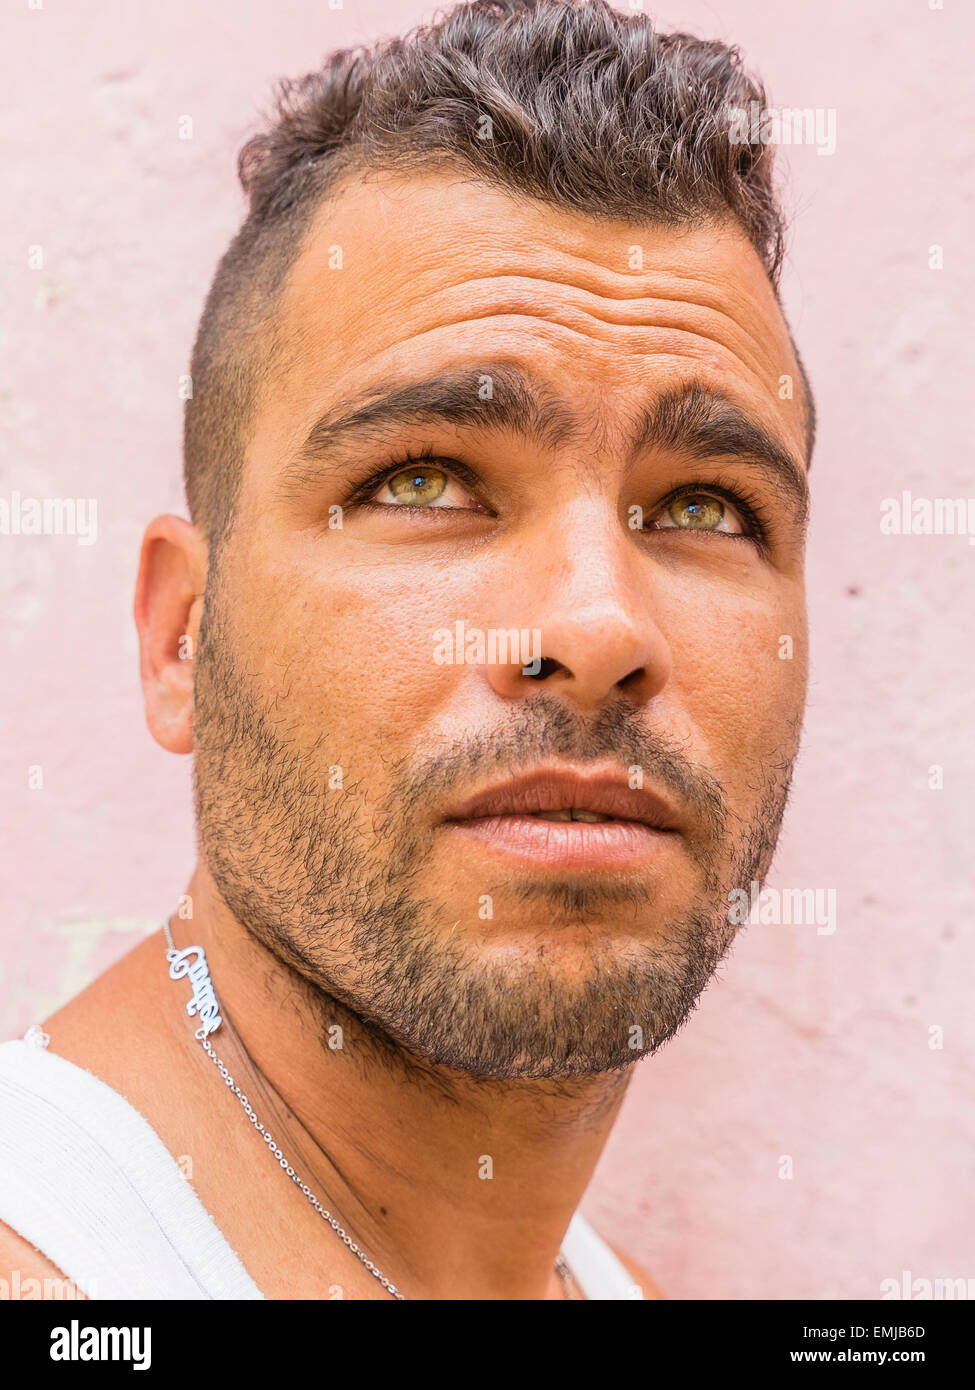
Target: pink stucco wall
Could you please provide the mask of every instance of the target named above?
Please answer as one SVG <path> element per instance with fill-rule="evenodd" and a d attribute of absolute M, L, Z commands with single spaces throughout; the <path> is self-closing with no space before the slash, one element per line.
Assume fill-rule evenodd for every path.
<path fill-rule="evenodd" d="M 638 1075 L 586 1206 L 606 1232 L 643 1256 L 670 1297 L 877 1297 L 885 1277 L 974 1277 L 972 1107 L 975 784 L 973 617 L 975 546 L 964 536 L 882 536 L 879 503 L 887 496 L 975 497 L 970 423 L 972 150 L 960 95 L 970 84 L 972 9 L 960 0 L 823 0 L 799 7 L 760 0 L 663 0 L 660 23 L 740 42 L 777 103 L 836 110 L 836 153 L 800 148 L 781 152 L 796 227 L 784 286 L 797 336 L 817 389 L 821 420 L 810 558 L 813 670 L 805 746 L 773 884 L 837 890 L 837 928 L 753 926 L 683 1036 Z M 179 509 L 180 378 L 209 276 L 242 211 L 232 161 L 276 75 L 306 70 L 331 48 L 404 28 L 432 12 L 411 0 L 345 0 L 342 9 L 307 0 L 48 0 L 36 11 L 21 0 L 2 15 L 2 388 L 3 494 L 97 498 L 99 539 L 1 537 L 3 624 L 0 1035 L 11 1035 L 62 1001 L 143 933 L 183 889 L 193 857 L 188 763 L 160 752 L 143 727 L 130 603 L 140 531 L 153 512 Z M 28 268 L 29 247 L 43 248 L 43 267 Z M 40 766 L 44 787 L 31 789 L 27 770 Z M 942 247 L 943 269 L 930 269 L 932 245 Z"/>

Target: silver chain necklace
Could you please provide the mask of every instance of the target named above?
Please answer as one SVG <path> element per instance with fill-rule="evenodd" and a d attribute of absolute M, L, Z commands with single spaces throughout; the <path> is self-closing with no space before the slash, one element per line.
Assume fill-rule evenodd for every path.
<path fill-rule="evenodd" d="M 269 1132 L 260 1121 L 250 1104 L 209 1041 L 209 1034 L 220 1027 L 222 1020 L 210 977 L 204 950 L 196 945 L 179 952 L 175 946 L 169 922 L 164 923 L 170 978 L 174 980 L 188 977 L 193 987 L 193 997 L 186 1006 L 187 1014 L 201 1019 L 195 1035 L 223 1078 L 240 1102 L 245 1113 L 282 1169 L 302 1192 L 316 1211 L 328 1224 L 339 1238 L 395 1300 L 405 1301 L 406 1296 L 391 1283 L 346 1232 L 332 1213 L 326 1210 L 319 1200 L 298 1175 Z M 555 1261 L 555 1267 L 564 1288 L 566 1299 L 571 1299 L 571 1274 L 560 1252 Z"/>

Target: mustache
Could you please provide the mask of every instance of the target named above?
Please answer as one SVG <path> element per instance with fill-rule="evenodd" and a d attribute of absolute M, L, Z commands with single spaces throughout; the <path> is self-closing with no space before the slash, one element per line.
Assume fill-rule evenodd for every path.
<path fill-rule="evenodd" d="M 415 759 L 403 759 L 391 768 L 392 789 L 384 807 L 383 820 L 394 821 L 490 775 L 523 773 L 546 759 L 560 757 L 581 762 L 612 758 L 626 776 L 633 766 L 641 768 L 644 782 L 664 789 L 701 832 L 702 838 L 710 845 L 722 840 L 728 820 L 728 805 L 721 782 L 709 770 L 694 762 L 676 741 L 647 728 L 638 714 L 623 701 L 605 706 L 592 719 L 586 719 L 553 697 L 540 695 L 525 703 L 513 720 L 496 727 L 482 729 L 442 749 L 418 766 Z"/>

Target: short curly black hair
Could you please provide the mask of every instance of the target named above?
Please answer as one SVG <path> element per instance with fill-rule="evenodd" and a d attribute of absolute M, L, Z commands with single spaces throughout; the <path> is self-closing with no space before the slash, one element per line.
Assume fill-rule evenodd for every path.
<path fill-rule="evenodd" d="M 737 49 L 681 33 L 661 34 L 642 13 L 621 14 L 601 0 L 473 0 L 404 36 L 332 54 L 318 71 L 278 84 L 275 117 L 239 154 L 239 175 L 250 204 L 246 218 L 218 266 L 199 325 L 191 363 L 192 394 L 184 410 L 184 478 L 190 514 L 217 551 L 232 523 L 258 387 L 274 375 L 276 298 L 300 248 L 303 233 L 330 186 L 348 169 L 413 169 L 447 163 L 559 207 L 582 211 L 594 217 L 677 226 L 729 215 L 743 228 L 777 289 L 784 244 L 783 220 L 773 185 L 771 145 L 738 143 L 728 135 L 732 111 L 766 105 L 763 87 L 743 69 Z M 813 400 L 800 360 L 810 455 L 814 430 Z"/>

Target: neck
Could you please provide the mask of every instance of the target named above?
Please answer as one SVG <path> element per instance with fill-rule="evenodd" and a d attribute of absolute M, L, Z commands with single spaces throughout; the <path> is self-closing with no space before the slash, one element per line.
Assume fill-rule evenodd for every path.
<path fill-rule="evenodd" d="M 411 1297 L 452 1297 L 462 1287 L 470 1298 L 540 1298 L 549 1285 L 560 1241 L 591 1177 L 623 1098 L 631 1072 L 562 1080 L 501 1080 L 478 1078 L 431 1065 L 327 995 L 255 939 L 224 905 L 206 871 L 199 868 L 189 887 L 194 919 L 170 921 L 176 947 L 203 946 L 224 1023 L 209 1039 L 295 1168 L 373 1261 Z M 187 1020 L 187 1044 L 200 1047 Z"/>

